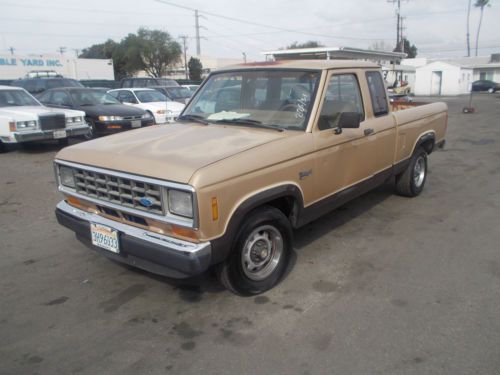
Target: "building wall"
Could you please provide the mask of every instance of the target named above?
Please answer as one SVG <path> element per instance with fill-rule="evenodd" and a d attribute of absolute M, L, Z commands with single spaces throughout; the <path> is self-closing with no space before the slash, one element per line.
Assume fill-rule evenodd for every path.
<path fill-rule="evenodd" d="M 473 80 L 485 79 L 494 81 L 500 83 L 500 68 L 496 67 L 497 68 L 475 68 L 474 71 L 474 75 Z M 484 73 L 485 77 L 486 78 L 481 78 L 482 74 L 480 73 Z"/>
<path fill-rule="evenodd" d="M 416 69 L 416 80 L 414 93 L 417 95 L 438 95 L 436 88 L 437 86 L 439 71 L 441 75 L 441 86 L 440 95 L 458 95 L 468 93 L 472 77 L 472 69 L 467 69 L 457 66 L 441 62 L 435 62 Z"/>
<path fill-rule="evenodd" d="M 40 70 L 50 70 L 69 78 L 80 79 L 105 79 L 114 80 L 114 73 L 112 61 L 105 59 L 84 59 L 68 58 L 64 56 L 56 55 L 32 55 L 28 56 L 16 55 L 0 55 L 0 80 L 11 80 L 21 78 L 31 71 Z"/>

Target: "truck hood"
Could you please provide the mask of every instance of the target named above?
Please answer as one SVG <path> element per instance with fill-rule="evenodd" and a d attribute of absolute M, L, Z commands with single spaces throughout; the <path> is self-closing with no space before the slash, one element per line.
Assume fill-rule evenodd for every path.
<path fill-rule="evenodd" d="M 272 130 L 247 128 L 239 126 L 213 125 L 205 125 L 186 123 L 176 123 L 169 125 L 160 125 L 129 131 L 64 148 L 57 154 L 56 159 L 64 160 L 77 163 L 182 183 L 188 183 L 191 177 L 198 169 L 252 148 L 286 137 L 286 132 L 279 132 Z"/>

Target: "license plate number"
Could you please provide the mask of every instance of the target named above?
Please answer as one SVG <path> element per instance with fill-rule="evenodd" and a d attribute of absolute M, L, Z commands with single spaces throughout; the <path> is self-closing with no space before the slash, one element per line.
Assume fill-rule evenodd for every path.
<path fill-rule="evenodd" d="M 141 121 L 139 120 L 133 120 L 131 123 L 131 127 L 133 128 L 137 128 L 141 127 Z"/>
<path fill-rule="evenodd" d="M 66 130 L 57 130 L 53 132 L 53 138 L 55 139 L 66 138 L 67 136 Z"/>
<path fill-rule="evenodd" d="M 109 227 L 103 225 L 91 223 L 90 229 L 91 233 L 92 244 L 94 245 L 115 253 L 119 253 L 118 231 Z"/>

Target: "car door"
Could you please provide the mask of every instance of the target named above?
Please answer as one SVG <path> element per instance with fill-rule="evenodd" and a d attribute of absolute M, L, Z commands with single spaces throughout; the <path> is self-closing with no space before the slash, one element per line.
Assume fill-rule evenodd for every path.
<path fill-rule="evenodd" d="M 390 136 L 395 137 L 395 126 L 393 122 L 387 124 L 388 106 L 385 115 L 381 113 L 374 117 L 370 98 L 362 97 L 361 92 L 368 93 L 364 70 L 339 70 L 329 72 L 319 111 L 321 112 L 313 129 L 313 135 L 316 151 L 316 168 L 315 178 L 317 189 L 315 196 L 318 201 L 350 187 L 354 188 L 372 177 L 381 170 L 391 168 L 394 155 L 395 139 Z M 352 112 L 359 113 L 361 120 L 359 128 L 336 130 L 339 122 L 340 117 L 343 112 Z M 384 96 L 387 106 L 387 99 L 384 92 Z"/>

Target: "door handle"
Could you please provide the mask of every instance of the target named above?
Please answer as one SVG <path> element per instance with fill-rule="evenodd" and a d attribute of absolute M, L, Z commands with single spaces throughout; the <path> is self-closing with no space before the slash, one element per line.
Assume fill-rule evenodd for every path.
<path fill-rule="evenodd" d="M 370 135 L 374 133 L 374 129 L 372 128 L 368 128 L 364 130 L 364 135 L 366 136 Z"/>

